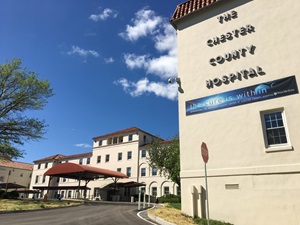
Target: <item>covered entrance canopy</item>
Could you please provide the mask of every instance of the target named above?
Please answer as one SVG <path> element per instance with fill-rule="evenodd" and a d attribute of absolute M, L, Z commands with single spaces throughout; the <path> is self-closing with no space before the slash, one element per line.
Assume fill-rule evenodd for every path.
<path fill-rule="evenodd" d="M 146 186 L 146 184 L 132 181 L 129 182 L 119 183 L 118 182 L 118 187 L 130 187 L 128 188 L 135 187 Z"/>
<path fill-rule="evenodd" d="M 125 174 L 115 171 L 94 167 L 83 165 L 72 163 L 66 162 L 68 163 L 64 163 L 58 164 L 48 170 L 44 175 L 51 176 L 68 178 L 82 180 L 86 180 L 88 181 L 100 178 L 107 178 L 111 177 L 116 178 L 129 178 Z"/>
<path fill-rule="evenodd" d="M 53 177 L 60 177 L 74 179 L 79 181 L 79 183 L 76 189 L 77 189 L 78 194 L 77 198 L 79 196 L 79 192 L 80 188 L 85 190 L 84 195 L 85 198 L 86 196 L 86 191 L 87 187 L 86 187 L 89 181 L 100 178 L 109 178 L 109 177 L 113 179 L 115 184 L 116 184 L 117 180 L 121 178 L 128 178 L 128 176 L 122 173 L 116 171 L 105 169 L 94 167 L 66 162 L 68 163 L 64 163 L 58 164 L 54 166 L 47 171 L 46 171 L 44 175 L 46 176 L 50 176 L 49 184 L 51 179 Z M 87 181 L 86 182 L 84 187 L 80 185 L 81 180 Z M 56 186 L 55 188 L 56 190 L 60 189 L 64 189 L 64 186 Z M 53 189 L 50 185 L 48 185 L 48 190 Z M 67 188 L 71 189 L 75 189 L 74 185 L 73 188 L 69 187 Z M 33 187 L 36 188 L 40 188 L 38 187 Z"/>

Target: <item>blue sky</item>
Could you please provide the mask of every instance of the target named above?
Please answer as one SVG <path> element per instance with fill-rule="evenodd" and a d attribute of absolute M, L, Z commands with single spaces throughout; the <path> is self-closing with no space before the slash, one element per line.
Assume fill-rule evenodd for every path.
<path fill-rule="evenodd" d="M 37 72 L 40 79 L 49 79 L 56 96 L 51 97 L 46 107 L 42 111 L 32 112 L 27 112 L 29 116 L 44 119 L 49 126 L 44 140 L 27 143 L 20 148 L 26 151 L 26 156 L 17 161 L 29 162 L 55 154 L 61 154 L 68 155 L 92 151 L 92 138 L 101 135 L 135 126 L 150 133 L 160 136 L 165 139 L 171 138 L 178 133 L 178 117 L 177 88 L 176 84 L 168 84 L 167 79 L 177 76 L 177 57 L 176 34 L 169 21 L 177 5 L 184 0 L 163 1 L 159 0 L 91 0 L 87 1 L 71 0 L 45 0 L 41 1 L 33 0 L 0 0 L 0 64 L 19 57 L 28 70 Z"/>

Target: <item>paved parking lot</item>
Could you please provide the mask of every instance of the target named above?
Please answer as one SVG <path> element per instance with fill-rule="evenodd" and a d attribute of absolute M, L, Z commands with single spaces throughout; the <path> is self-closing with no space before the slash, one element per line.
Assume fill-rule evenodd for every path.
<path fill-rule="evenodd" d="M 4 214 L 0 214 L 0 224 L 3 225 L 70 225 L 138 225 L 149 225 L 149 223 L 141 219 L 137 215 L 137 205 L 115 204 L 87 204 L 75 207 L 71 207 L 55 209 L 24 212 Z"/>

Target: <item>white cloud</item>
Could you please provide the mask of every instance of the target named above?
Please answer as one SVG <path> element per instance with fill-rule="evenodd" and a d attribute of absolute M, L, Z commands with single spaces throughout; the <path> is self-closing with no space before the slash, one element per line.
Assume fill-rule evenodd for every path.
<path fill-rule="evenodd" d="M 160 52 L 168 51 L 171 55 L 177 55 L 177 43 L 176 32 L 174 28 L 168 23 L 164 23 L 163 26 L 163 31 L 154 37 L 155 44 L 155 48 Z"/>
<path fill-rule="evenodd" d="M 108 8 L 104 9 L 100 14 L 96 15 L 94 14 L 90 15 L 89 19 L 90 19 L 96 22 L 101 20 L 102 21 L 103 21 L 111 17 L 114 18 L 116 18 L 118 14 L 116 11 Z"/>
<path fill-rule="evenodd" d="M 158 25 L 163 21 L 162 17 L 158 16 L 156 16 L 154 11 L 145 8 L 140 10 L 135 14 L 135 18 L 131 21 L 133 21 L 133 25 L 127 25 L 126 27 L 126 31 L 122 33 L 120 33 L 120 36 L 126 39 L 126 40 L 135 41 L 139 39 L 140 37 L 144 37 L 148 35 L 149 34 L 153 34 L 157 32 L 157 29 Z"/>
<path fill-rule="evenodd" d="M 67 54 L 72 55 L 78 55 L 82 57 L 86 57 L 90 55 L 94 57 L 99 57 L 99 53 L 94 50 L 89 50 L 81 49 L 80 47 L 76 46 L 72 46 L 72 47 L 71 51 L 68 51 Z"/>
<path fill-rule="evenodd" d="M 79 143 L 81 144 L 76 144 L 73 146 L 77 147 L 86 148 L 90 148 L 93 147 L 89 144 L 83 143 Z"/>
<path fill-rule="evenodd" d="M 160 82 L 151 82 L 146 78 L 144 78 L 135 83 L 127 80 L 128 79 L 122 78 L 115 82 L 116 86 L 118 84 L 122 86 L 125 92 L 129 93 L 131 96 L 136 97 L 146 93 L 152 93 L 156 95 L 157 96 L 166 98 L 172 100 L 177 100 L 178 86 L 177 84 L 167 84 Z"/>
<path fill-rule="evenodd" d="M 113 63 L 115 60 L 111 57 L 107 58 L 104 59 L 105 63 L 110 64 L 108 63 Z"/>
<path fill-rule="evenodd" d="M 138 56 L 134 54 L 131 54 L 127 53 L 125 54 L 124 55 L 124 59 L 126 64 L 128 68 L 132 69 L 141 68 L 147 68 L 147 65 L 149 60 L 147 55 L 142 55 Z"/>
<path fill-rule="evenodd" d="M 158 77 L 163 81 L 159 82 L 152 82 L 147 78 L 140 78 L 140 80 L 136 82 L 130 81 L 124 78 L 118 80 L 114 83 L 121 85 L 125 91 L 134 97 L 149 93 L 153 93 L 158 96 L 172 100 L 177 99 L 178 89 L 178 84 L 168 84 L 166 79 L 170 78 L 177 77 L 177 47 L 176 32 L 167 19 L 159 16 L 156 16 L 154 11 L 147 9 L 142 9 L 137 12 L 132 20 L 133 25 L 127 25 L 125 31 L 120 34 L 126 40 L 133 42 L 145 36 L 150 37 L 153 42 L 153 49 L 157 51 L 153 53 L 143 54 L 139 55 L 135 53 L 124 53 L 124 61 L 127 67 L 131 70 L 137 69 L 144 70 L 145 75 L 154 75 Z"/>

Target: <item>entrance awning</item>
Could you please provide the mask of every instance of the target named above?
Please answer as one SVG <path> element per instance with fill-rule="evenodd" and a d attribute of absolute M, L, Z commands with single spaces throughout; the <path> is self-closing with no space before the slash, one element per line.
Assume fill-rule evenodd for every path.
<path fill-rule="evenodd" d="M 128 176 L 122 173 L 116 171 L 104 169 L 83 165 L 72 163 L 66 162 L 68 163 L 63 163 L 56 165 L 48 170 L 49 171 L 46 171 L 44 175 L 51 176 L 68 178 L 73 179 L 88 180 L 92 180 L 100 178 L 106 178 L 110 177 L 119 178 L 128 178 Z"/>
<path fill-rule="evenodd" d="M 120 183 L 117 184 L 119 188 L 120 187 L 135 187 L 146 186 L 146 184 L 132 181 L 128 182 Z"/>

